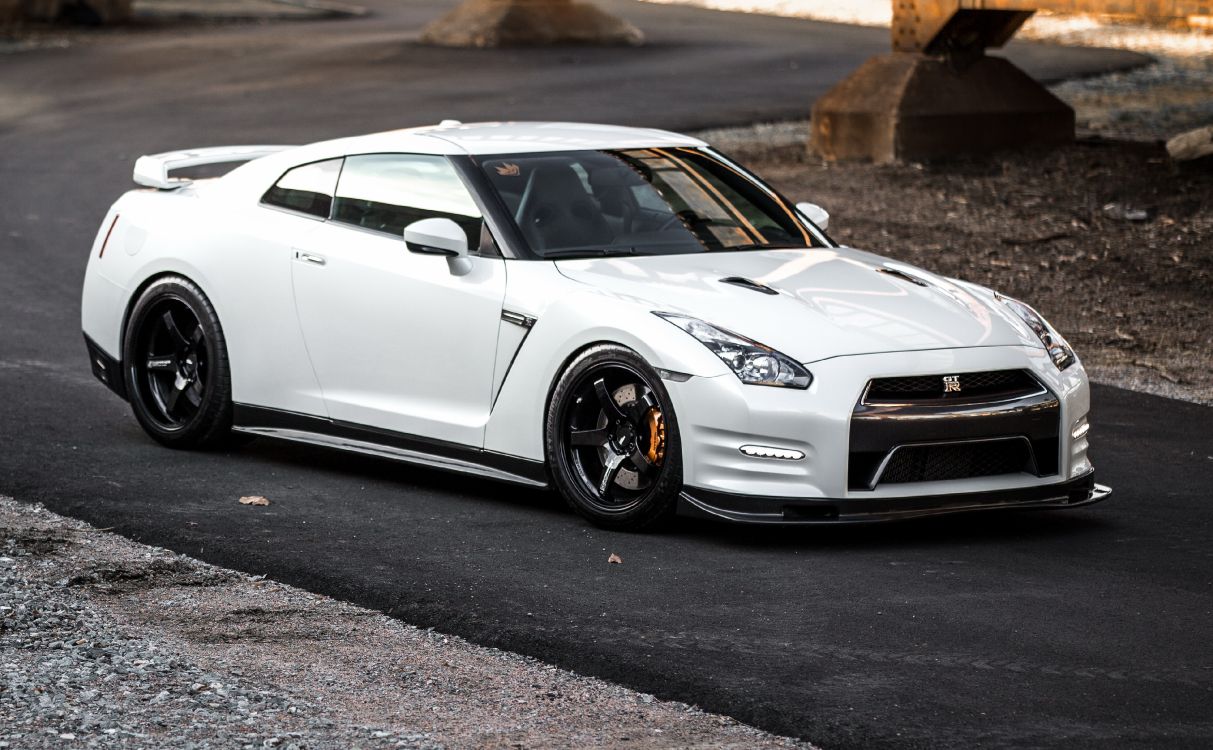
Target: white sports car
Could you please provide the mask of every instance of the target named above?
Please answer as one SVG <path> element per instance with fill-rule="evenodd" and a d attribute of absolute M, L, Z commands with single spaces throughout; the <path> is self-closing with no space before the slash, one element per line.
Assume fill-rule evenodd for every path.
<path fill-rule="evenodd" d="M 540 487 L 553 486 L 589 521 L 612 528 L 642 529 L 682 511 L 740 522 L 793 523 L 869 521 L 995 508 L 1070 508 L 1104 499 L 1087 454 L 1089 391 L 1085 371 L 1063 338 L 1028 305 L 981 287 L 836 244 L 825 233 L 828 215 L 814 204 L 794 204 L 700 140 L 664 131 L 562 123 L 463 124 L 449 120 L 439 125 L 306 145 L 213 148 L 141 157 L 133 176 L 143 188 L 123 194 L 105 217 L 91 251 L 83 291 L 83 329 L 95 375 L 128 402 L 148 435 L 170 447 L 204 447 L 240 433 L 322 445 Z M 217 180 L 170 178 L 172 169 L 246 161 Z"/>

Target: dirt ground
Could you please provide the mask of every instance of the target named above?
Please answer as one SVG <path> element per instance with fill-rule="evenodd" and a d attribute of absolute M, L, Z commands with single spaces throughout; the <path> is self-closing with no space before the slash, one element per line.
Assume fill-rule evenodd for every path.
<path fill-rule="evenodd" d="M 817 201 L 831 212 L 831 234 L 839 242 L 884 254 L 941 273 L 986 285 L 1031 303 L 1067 336 L 1095 380 L 1213 404 L 1213 172 L 1178 174 L 1160 144 L 1092 140 L 1053 151 L 1018 153 L 932 165 L 827 164 L 807 154 L 802 145 L 761 146 L 734 144 L 726 150 L 752 167 L 792 199 Z"/>

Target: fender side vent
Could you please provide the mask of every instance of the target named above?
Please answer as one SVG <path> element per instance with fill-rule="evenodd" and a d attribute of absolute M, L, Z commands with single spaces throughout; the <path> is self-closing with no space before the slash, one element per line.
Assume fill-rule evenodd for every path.
<path fill-rule="evenodd" d="M 778 295 L 776 290 L 753 280 L 742 277 L 726 277 L 719 280 L 720 282 L 735 285 L 744 288 L 770 295 Z"/>

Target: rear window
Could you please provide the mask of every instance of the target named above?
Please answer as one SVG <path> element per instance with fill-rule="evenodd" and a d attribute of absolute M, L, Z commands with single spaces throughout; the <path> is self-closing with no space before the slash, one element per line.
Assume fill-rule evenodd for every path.
<path fill-rule="evenodd" d="M 304 165 L 288 170 L 262 198 L 264 204 L 299 212 L 320 218 L 328 219 L 330 213 L 338 177 L 341 171 L 342 159 L 338 158 Z"/>

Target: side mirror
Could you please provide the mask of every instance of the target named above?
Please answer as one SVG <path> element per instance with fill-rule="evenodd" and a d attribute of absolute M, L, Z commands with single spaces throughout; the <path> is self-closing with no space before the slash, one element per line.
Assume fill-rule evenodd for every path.
<path fill-rule="evenodd" d="M 414 222 L 405 227 L 403 234 L 407 249 L 412 253 L 446 256 L 452 274 L 463 275 L 471 271 L 471 262 L 468 256 L 468 246 L 467 235 L 457 223 L 448 218 L 429 218 Z"/>
<path fill-rule="evenodd" d="M 796 204 L 796 208 L 815 225 L 825 232 L 828 228 L 829 222 L 829 213 L 819 205 L 811 203 L 803 202 Z"/>

